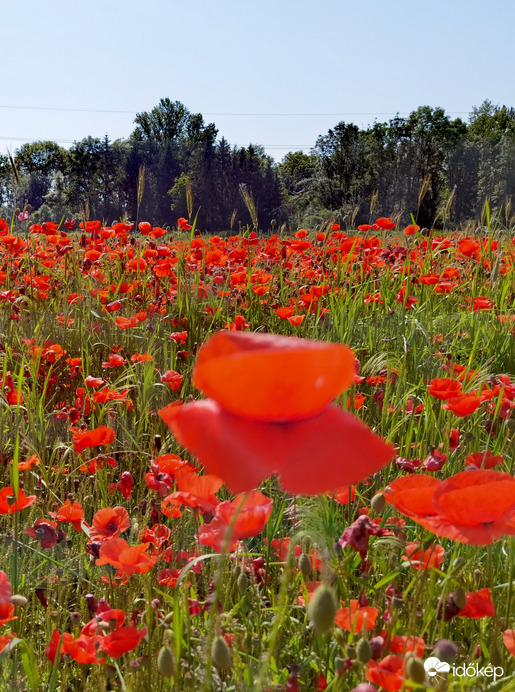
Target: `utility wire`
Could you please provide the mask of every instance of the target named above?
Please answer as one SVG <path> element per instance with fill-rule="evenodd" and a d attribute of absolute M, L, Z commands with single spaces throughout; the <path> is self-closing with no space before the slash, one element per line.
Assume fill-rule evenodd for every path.
<path fill-rule="evenodd" d="M 310 117 L 319 116 L 367 116 L 390 115 L 399 115 L 408 114 L 408 112 L 397 112 L 347 112 L 325 113 L 242 113 L 220 112 L 207 112 L 202 114 L 206 116 L 248 116 L 271 117 L 280 116 L 291 117 L 306 116 Z M 101 113 L 124 114 L 136 115 L 139 111 L 100 109 L 68 108 L 56 107 L 30 106 L 8 105 L 0 105 L 0 108 L 5 109 L 34 110 L 72 112 Z M 456 115 L 469 113 L 469 111 L 447 111 L 448 114 Z"/>

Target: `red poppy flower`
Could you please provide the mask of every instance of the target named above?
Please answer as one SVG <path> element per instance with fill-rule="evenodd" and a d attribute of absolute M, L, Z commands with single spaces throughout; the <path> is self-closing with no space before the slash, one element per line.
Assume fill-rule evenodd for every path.
<path fill-rule="evenodd" d="M 179 373 L 170 369 L 161 376 L 161 382 L 167 383 L 172 391 L 180 391 L 182 386 L 183 376 Z"/>
<path fill-rule="evenodd" d="M 151 570 L 157 559 L 148 555 L 147 551 L 151 544 L 147 543 L 140 544 L 130 547 L 126 541 L 118 537 L 115 537 L 104 541 L 101 545 L 99 553 L 100 557 L 96 561 L 97 566 L 108 564 L 118 569 L 120 573 L 129 576 L 135 573 L 145 574 Z"/>
<path fill-rule="evenodd" d="M 495 305 L 494 301 L 488 299 L 483 297 L 475 297 L 473 300 L 473 312 L 488 310 L 492 309 Z"/>
<path fill-rule="evenodd" d="M 130 528 L 130 519 L 127 510 L 121 506 L 113 508 L 104 508 L 100 510 L 94 515 L 90 532 L 90 540 L 96 542 L 101 542 L 118 535 L 122 533 Z"/>
<path fill-rule="evenodd" d="M 0 570 L 0 604 L 10 603 L 12 592 L 10 581 L 7 575 L 4 571 Z"/>
<path fill-rule="evenodd" d="M 193 228 L 192 227 L 184 217 L 182 217 L 177 220 L 177 226 L 179 230 L 184 231 L 190 230 Z"/>
<path fill-rule="evenodd" d="M 509 629 L 504 631 L 503 636 L 503 642 L 508 651 L 515 657 L 515 629 Z"/>
<path fill-rule="evenodd" d="M 455 397 L 449 398 L 442 408 L 450 411 L 459 417 L 465 417 L 474 413 L 482 402 L 482 397 L 477 395 L 475 392 L 471 392 Z"/>
<path fill-rule="evenodd" d="M 343 389 L 352 384 L 355 370 L 353 353 L 346 346 L 271 335 L 219 332 L 201 348 L 193 375 L 196 386 L 215 399 L 162 409 L 159 413 L 180 442 L 196 455 L 209 472 L 221 477 L 233 491 L 239 492 L 256 488 L 263 479 L 274 473 L 280 473 L 282 487 L 289 492 L 315 494 L 358 482 L 386 464 L 392 457 L 394 450 L 356 418 L 330 403 Z M 314 459 L 322 460 L 314 473 Z"/>
<path fill-rule="evenodd" d="M 417 232 L 420 231 L 420 227 L 418 225 L 414 224 L 410 224 L 404 228 L 404 234 L 408 236 L 414 235 L 416 231 Z"/>
<path fill-rule="evenodd" d="M 167 505 L 198 507 L 205 512 L 214 512 L 217 506 L 220 502 L 214 493 L 218 491 L 223 484 L 222 478 L 212 475 L 199 476 L 190 470 L 182 469 L 178 469 L 174 473 L 178 491 L 167 496 L 163 501 L 161 505 L 161 511 L 167 516 L 171 516 L 171 510 Z"/>
<path fill-rule="evenodd" d="M 380 229 L 387 230 L 391 230 L 395 229 L 396 225 L 391 218 L 390 218 L 381 217 L 376 220 L 375 225 Z"/>
<path fill-rule="evenodd" d="M 84 512 L 81 504 L 76 501 L 72 502 L 68 499 L 61 507 L 60 509 L 55 512 L 49 512 L 49 515 L 56 520 L 63 523 L 70 522 L 77 531 L 81 532 L 82 528 L 81 523 L 84 518 Z"/>
<path fill-rule="evenodd" d="M 397 655 L 390 655 L 379 661 L 372 660 L 368 662 L 368 669 L 366 672 L 366 679 L 376 684 L 388 692 L 395 692 L 403 687 L 404 683 L 404 675 L 405 659 Z"/>
<path fill-rule="evenodd" d="M 79 454 L 87 448 L 110 444 L 115 440 L 115 432 L 112 428 L 105 426 L 101 426 L 90 431 L 77 431 L 73 433 L 74 451 Z"/>
<path fill-rule="evenodd" d="M 81 634 L 76 640 L 72 634 L 65 632 L 61 634 L 56 630 L 54 630 L 52 637 L 45 650 L 45 656 L 53 663 L 55 660 L 60 641 L 60 656 L 68 654 L 77 662 L 83 664 L 87 663 L 104 664 L 104 659 L 95 657 L 103 638 L 100 636 L 93 636 L 89 637 Z"/>
<path fill-rule="evenodd" d="M 490 470 L 478 470 L 462 472 L 443 481 L 426 475 L 401 477 L 391 483 L 385 491 L 385 499 L 399 511 L 437 535 L 461 542 L 476 545 L 487 545 L 504 535 L 515 535 L 515 478 L 509 474 Z"/>
<path fill-rule="evenodd" d="M 231 549 L 235 548 L 238 541 L 248 537 L 256 536 L 263 530 L 270 516 L 272 510 L 273 500 L 257 491 L 253 491 L 239 495 L 231 502 L 226 501 L 217 506 L 214 518 L 211 522 L 200 527 L 199 534 L 199 542 L 204 545 L 208 545 L 217 550 L 221 549 L 230 531 Z"/>
<path fill-rule="evenodd" d="M 272 335 L 218 332 L 200 349 L 193 376 L 195 386 L 214 399 L 226 410 L 236 415 L 264 421 L 290 421 L 309 417 L 318 414 L 345 389 L 352 384 L 354 373 L 354 355 L 348 347 L 336 344 Z"/>
<path fill-rule="evenodd" d="M 465 464 L 479 469 L 490 469 L 504 462 L 504 458 L 501 456 L 494 456 L 488 451 L 485 452 L 480 452 L 470 453 L 465 460 Z"/>
<path fill-rule="evenodd" d="M 424 570 L 432 567 L 439 568 L 443 563 L 445 552 L 444 548 L 440 545 L 436 544 L 431 545 L 428 549 L 423 549 L 419 543 L 413 542 L 407 542 L 405 548 L 405 553 L 402 557 L 403 560 L 409 561 L 412 567 L 417 570 Z"/>
<path fill-rule="evenodd" d="M 447 400 L 455 397 L 461 394 L 463 384 L 456 379 L 448 378 L 436 378 L 431 380 L 428 391 L 430 395 L 441 400 Z"/>
<path fill-rule="evenodd" d="M 483 588 L 476 592 L 466 593 L 466 605 L 459 611 L 458 616 L 460 617 L 478 619 L 495 615 L 495 608 L 491 599 L 490 588 Z"/>
<path fill-rule="evenodd" d="M 0 515 L 7 514 L 12 514 L 34 504 L 37 498 L 36 496 L 26 496 L 22 488 L 19 489 L 17 498 L 16 500 L 13 488 L 10 486 L 0 490 Z"/>
<path fill-rule="evenodd" d="M 85 378 L 85 382 L 86 386 L 93 387 L 98 387 L 104 384 L 105 382 L 106 381 L 101 378 L 97 378 L 92 376 L 89 376 Z"/>
<path fill-rule="evenodd" d="M 138 631 L 134 626 L 122 627 L 103 637 L 101 643 L 101 649 L 112 658 L 118 658 L 127 652 L 136 649 L 140 642 L 146 634 L 147 630 L 145 627 Z"/>
<path fill-rule="evenodd" d="M 472 618 L 476 620 L 487 617 L 493 617 L 495 614 L 495 608 L 490 593 L 490 589 L 485 588 L 466 594 L 467 600 L 466 605 L 462 608 L 458 614 L 460 618 Z"/>
<path fill-rule="evenodd" d="M 349 605 L 338 610 L 335 619 L 335 624 L 350 632 L 361 632 L 363 629 L 370 630 L 374 629 L 379 612 L 376 607 L 368 606 L 360 606 L 358 600 L 352 599 Z"/>

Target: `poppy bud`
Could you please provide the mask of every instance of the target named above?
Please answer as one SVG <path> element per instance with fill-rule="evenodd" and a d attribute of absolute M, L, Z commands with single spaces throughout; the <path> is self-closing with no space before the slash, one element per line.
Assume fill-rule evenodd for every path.
<path fill-rule="evenodd" d="M 345 653 L 347 657 L 351 658 L 355 658 L 356 656 L 356 648 L 355 646 L 351 644 L 347 644 L 345 647 Z M 342 630 L 337 630 L 340 631 Z"/>
<path fill-rule="evenodd" d="M 379 514 L 384 511 L 386 505 L 386 501 L 383 493 L 378 493 L 373 496 L 371 503 L 371 507 L 374 512 Z"/>
<path fill-rule="evenodd" d="M 452 595 L 454 603 L 461 609 L 465 607 L 466 603 L 466 593 L 462 587 L 458 587 Z"/>
<path fill-rule="evenodd" d="M 243 596 L 247 591 L 249 587 L 249 580 L 245 572 L 241 572 L 239 576 L 237 581 L 237 585 L 239 593 Z"/>
<path fill-rule="evenodd" d="M 80 612 L 75 611 L 75 612 L 70 613 L 70 622 L 72 626 L 72 627 L 76 627 L 80 625 L 81 619 L 82 617 Z"/>
<path fill-rule="evenodd" d="M 420 658 L 413 657 L 408 660 L 407 667 L 407 672 L 410 678 L 416 683 L 420 685 L 424 684 L 426 675 L 425 674 L 424 664 Z"/>
<path fill-rule="evenodd" d="M 458 646 L 451 641 L 447 640 L 437 640 L 434 650 L 434 656 L 435 656 L 442 661 L 452 664 L 456 658 L 458 650 Z"/>
<path fill-rule="evenodd" d="M 301 572 L 304 578 L 308 578 L 312 572 L 311 563 L 309 557 L 306 553 L 302 553 L 299 558 L 298 565 Z"/>
<path fill-rule="evenodd" d="M 27 600 L 24 596 L 17 594 L 13 595 L 12 595 L 10 600 L 11 604 L 15 606 L 16 607 L 22 607 L 26 605 L 28 601 Z"/>
<path fill-rule="evenodd" d="M 369 642 L 365 638 L 361 638 L 357 643 L 356 648 L 356 656 L 357 660 L 364 664 L 368 663 L 371 658 L 371 648 Z"/>
<path fill-rule="evenodd" d="M 308 606 L 307 612 L 310 620 L 313 624 L 316 631 L 323 634 L 329 632 L 333 626 L 336 613 L 336 604 L 333 590 L 329 587 L 325 585 L 321 585 L 316 590 Z"/>
<path fill-rule="evenodd" d="M 212 661 L 218 670 L 223 671 L 229 669 L 232 662 L 229 648 L 225 640 L 221 635 L 214 638 L 211 649 Z"/>
<path fill-rule="evenodd" d="M 339 657 L 335 659 L 335 672 L 338 674 L 342 674 L 345 670 L 345 660 Z"/>
<path fill-rule="evenodd" d="M 85 597 L 87 607 L 90 614 L 95 613 L 98 611 L 98 602 L 96 598 L 93 594 L 87 594 Z"/>
<path fill-rule="evenodd" d="M 168 678 L 172 678 L 174 674 L 174 667 L 175 669 L 173 653 L 170 648 L 164 645 L 160 650 L 158 656 L 157 667 L 160 674 Z"/>
<path fill-rule="evenodd" d="M 163 620 L 164 624 L 169 625 L 173 622 L 173 618 L 174 616 L 173 611 L 171 611 L 165 616 Z"/>
<path fill-rule="evenodd" d="M 233 569 L 233 577 L 236 581 L 238 579 L 241 573 L 241 566 L 238 564 L 236 564 Z"/>

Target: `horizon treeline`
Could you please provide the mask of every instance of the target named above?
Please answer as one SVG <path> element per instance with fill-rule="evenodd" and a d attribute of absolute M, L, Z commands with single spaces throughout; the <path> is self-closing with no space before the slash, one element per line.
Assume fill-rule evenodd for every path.
<path fill-rule="evenodd" d="M 487 199 L 493 214 L 501 212 L 505 224 L 512 225 L 511 211 L 515 188 L 515 109 L 486 102 L 472 109 L 468 122 L 448 117 L 444 109 L 421 106 L 407 117 L 397 116 L 387 122 L 376 122 L 365 129 L 342 121 L 319 138 L 310 153 L 289 152 L 279 164 L 260 145 L 231 146 L 212 123 L 206 124 L 202 115 L 191 113 L 182 103 L 165 98 L 152 111 L 136 114 L 134 131 L 125 139 L 85 137 L 67 149 L 50 140 L 23 144 L 12 155 L 0 156 L 0 217 L 9 218 L 27 205 L 31 206 L 30 223 L 71 217 L 101 218 L 107 223 L 120 219 L 151 221 L 155 225 L 172 226 L 179 217 L 198 218 L 197 227 L 215 233 L 251 225 L 265 229 L 282 225 L 314 227 L 328 218 L 354 224 L 367 223 L 372 215 L 394 216 L 399 223 L 409 223 L 412 215 L 425 227 L 463 224 L 480 219 Z"/>

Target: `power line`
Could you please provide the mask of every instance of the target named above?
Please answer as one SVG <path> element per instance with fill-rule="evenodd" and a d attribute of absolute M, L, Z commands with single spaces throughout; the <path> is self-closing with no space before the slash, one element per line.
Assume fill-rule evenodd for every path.
<path fill-rule="evenodd" d="M 248 116 L 271 117 L 281 116 L 282 117 L 299 117 L 303 116 L 310 117 L 362 116 L 397 115 L 409 114 L 409 111 L 403 112 L 396 111 L 394 112 L 346 112 L 324 113 L 255 113 L 207 112 L 202 114 L 206 116 L 232 116 L 243 117 Z M 125 114 L 136 115 L 139 111 L 103 109 L 68 108 L 56 107 L 30 106 L 7 105 L 0 105 L 1 109 L 32 110 L 95 113 Z M 470 111 L 447 111 L 448 114 L 457 115 L 468 114 Z"/>

